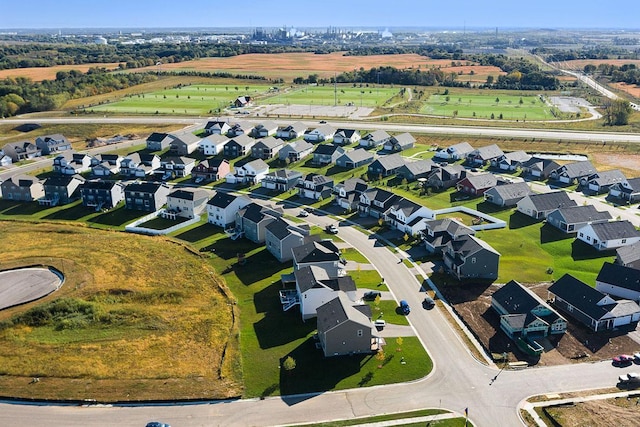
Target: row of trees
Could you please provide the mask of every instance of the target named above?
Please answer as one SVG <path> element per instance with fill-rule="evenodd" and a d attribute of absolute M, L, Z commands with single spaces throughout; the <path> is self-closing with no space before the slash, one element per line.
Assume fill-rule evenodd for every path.
<path fill-rule="evenodd" d="M 599 64 L 598 66 L 591 64 L 586 64 L 583 69 L 584 73 L 589 74 L 598 74 L 610 77 L 611 81 L 616 82 L 624 82 L 630 84 L 640 84 L 640 71 L 635 64 L 625 64 L 618 66 L 611 64 Z"/>

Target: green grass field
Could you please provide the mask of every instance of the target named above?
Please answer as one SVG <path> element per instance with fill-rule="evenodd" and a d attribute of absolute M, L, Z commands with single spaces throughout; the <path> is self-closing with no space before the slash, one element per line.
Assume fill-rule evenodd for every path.
<path fill-rule="evenodd" d="M 436 94 L 431 95 L 420 110 L 420 113 L 453 117 L 456 110 L 457 117 L 486 119 L 490 119 L 492 113 L 497 121 L 501 113 L 504 120 L 554 120 L 551 108 L 536 96 L 505 95 L 501 93 L 475 94 L 462 94 L 454 92 L 448 95 Z"/>
<path fill-rule="evenodd" d="M 132 94 L 116 102 L 86 108 L 91 111 L 122 113 L 161 114 L 208 114 L 213 111 L 227 107 L 239 96 L 249 95 L 253 97 L 262 95 L 269 90 L 270 85 L 243 84 L 213 85 L 198 84 L 140 94 Z"/>
<path fill-rule="evenodd" d="M 306 105 L 334 105 L 336 92 L 335 94 L 333 86 L 328 85 L 326 86 L 306 86 L 287 92 L 280 92 L 279 94 L 260 100 L 259 104 L 283 104 Z M 352 104 L 356 106 L 376 107 L 384 105 L 386 101 L 392 98 L 399 93 L 400 88 L 388 88 L 354 87 L 350 85 L 337 86 L 337 105 L 343 105 Z"/>

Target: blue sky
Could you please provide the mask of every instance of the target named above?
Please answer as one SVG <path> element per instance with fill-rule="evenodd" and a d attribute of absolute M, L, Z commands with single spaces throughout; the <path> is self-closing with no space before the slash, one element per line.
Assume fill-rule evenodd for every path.
<path fill-rule="evenodd" d="M 129 28 L 190 27 L 199 28 L 222 27 L 272 27 L 276 26 L 303 27 L 325 27 L 331 25 L 341 27 L 374 27 L 378 28 L 404 26 L 463 28 L 483 27 L 568 28 L 640 28 L 640 0 L 617 0 L 610 3 L 591 0 L 530 0 L 526 1 L 508 0 L 329 0 L 182 0 L 5 0 L 0 10 L 0 28 Z"/>

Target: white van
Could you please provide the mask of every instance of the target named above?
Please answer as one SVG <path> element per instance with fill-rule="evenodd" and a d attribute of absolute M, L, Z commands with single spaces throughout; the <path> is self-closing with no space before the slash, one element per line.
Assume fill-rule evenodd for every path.
<path fill-rule="evenodd" d="M 385 327 L 386 325 L 386 321 L 382 319 L 378 319 L 374 321 L 374 326 L 377 328 L 381 329 Z"/>

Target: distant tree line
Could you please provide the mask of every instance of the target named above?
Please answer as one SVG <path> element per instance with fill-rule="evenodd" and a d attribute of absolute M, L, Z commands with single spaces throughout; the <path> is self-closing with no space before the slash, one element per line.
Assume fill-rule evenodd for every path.
<path fill-rule="evenodd" d="M 469 82 L 456 82 L 457 73 L 446 73 L 440 69 L 436 68 L 430 69 L 400 69 L 390 66 L 372 68 L 368 70 L 362 69 L 341 73 L 335 77 L 335 82 L 340 83 L 387 84 L 426 86 L 433 86 L 437 85 L 446 86 L 466 86 Z M 318 75 L 313 74 L 306 78 L 298 78 L 294 79 L 294 83 L 316 83 L 325 84 L 334 82 L 334 78 L 326 79 L 319 78 Z"/>
<path fill-rule="evenodd" d="M 610 46 L 597 46 L 589 48 L 581 49 L 560 50 L 558 49 L 542 47 L 533 49 L 531 53 L 544 56 L 548 62 L 555 62 L 590 59 L 638 59 L 639 50 L 631 51 L 622 47 Z"/>
<path fill-rule="evenodd" d="M 618 66 L 611 64 L 599 64 L 598 66 L 591 64 L 584 65 L 583 71 L 587 74 L 593 74 L 597 73 L 603 76 L 608 76 L 612 82 L 623 82 L 629 84 L 633 84 L 640 85 L 640 69 L 634 64 L 625 64 Z"/>
<path fill-rule="evenodd" d="M 284 79 L 280 78 L 276 79 L 268 79 L 264 76 L 247 74 L 235 74 L 227 72 L 212 72 L 189 70 L 172 70 L 170 71 L 160 71 L 151 73 L 160 76 L 193 76 L 198 77 L 221 78 L 225 78 L 247 80 L 252 80 L 269 81 L 275 83 L 283 83 Z"/>
<path fill-rule="evenodd" d="M 484 55 L 476 60 L 482 65 L 489 65 L 498 67 L 507 74 L 501 75 L 495 80 L 492 75 L 487 79 L 487 83 L 481 87 L 497 89 L 524 90 L 556 90 L 560 87 L 560 83 L 558 79 L 550 73 L 542 71 L 538 65 L 525 58 L 508 57 L 503 55 Z"/>
<path fill-rule="evenodd" d="M 44 80 L 40 82 L 34 82 L 30 79 L 22 77 L 12 78 L 7 78 L 0 80 L 0 117 L 6 117 L 31 112 L 52 110 L 60 107 L 68 100 L 106 93 L 157 80 L 158 76 L 148 73 L 110 73 L 103 68 L 90 68 L 86 73 L 75 70 L 58 72 L 55 80 Z"/>

